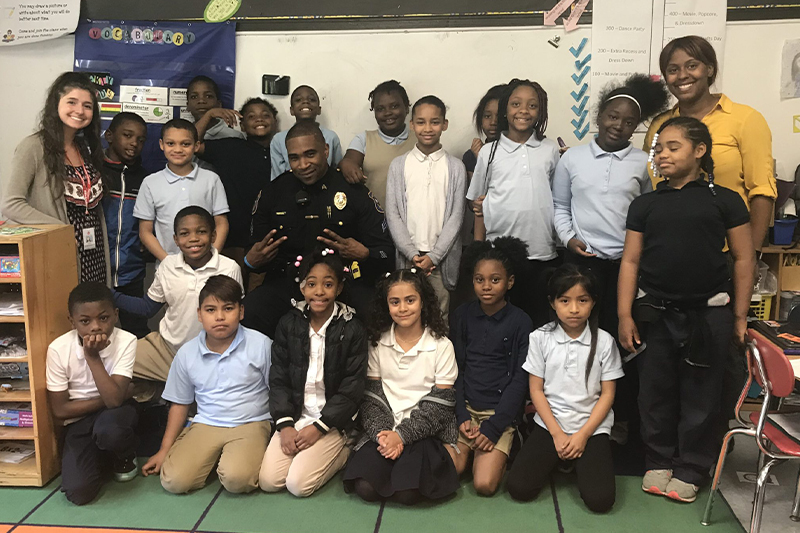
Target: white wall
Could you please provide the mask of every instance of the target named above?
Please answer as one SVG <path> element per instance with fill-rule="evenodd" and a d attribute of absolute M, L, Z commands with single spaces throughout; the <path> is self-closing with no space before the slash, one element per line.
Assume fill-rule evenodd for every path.
<path fill-rule="evenodd" d="M 448 150 L 459 155 L 468 147 L 474 134 L 471 122 L 475 104 L 487 88 L 516 76 L 539 80 L 550 95 L 549 137 L 561 136 L 571 145 L 580 143 L 572 134 L 571 90 L 576 87 L 570 78 L 574 68 L 568 48 L 591 34 L 589 26 L 563 36 L 558 50 L 546 42 L 562 30 L 539 28 L 338 32 L 242 33 L 237 36 L 237 107 L 248 97 L 261 95 L 261 74 L 280 74 L 292 76 L 292 85 L 309 84 L 319 91 L 324 109 L 320 122 L 337 131 L 345 148 L 358 131 L 376 126 L 368 108 L 367 93 L 378 83 L 392 77 L 403 82 L 412 100 L 433 92 L 449 106 L 450 127 L 443 141 Z M 773 132 L 774 151 L 780 175 L 790 175 L 800 162 L 800 134 L 792 134 L 792 115 L 800 113 L 800 99 L 779 101 L 780 54 L 784 40 L 800 37 L 800 22 L 729 23 L 723 73 L 725 91 L 733 100 L 753 106 L 764 114 Z M 7 168 L 16 143 L 34 129 L 47 87 L 58 73 L 71 68 L 74 39 L 69 36 L 40 44 L 3 48 L 0 54 L 4 127 L 0 129 L 0 169 Z M 284 129 L 294 123 L 288 112 L 288 97 L 268 97 L 277 105 Z"/>

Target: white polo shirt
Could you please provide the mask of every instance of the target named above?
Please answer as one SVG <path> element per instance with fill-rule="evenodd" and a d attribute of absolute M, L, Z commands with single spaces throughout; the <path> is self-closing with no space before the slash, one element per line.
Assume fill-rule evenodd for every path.
<path fill-rule="evenodd" d="M 427 328 L 415 346 L 406 352 L 396 343 L 393 324 L 390 330 L 384 333 L 376 346 L 370 344 L 367 377 L 381 379 L 383 390 L 393 412 L 395 427 L 417 407 L 419 400 L 430 392 L 434 384 L 445 385 L 455 385 L 458 371 L 453 345 L 447 337 L 436 339 Z"/>
<path fill-rule="evenodd" d="M 100 396 L 92 373 L 85 359 L 84 352 L 77 331 L 73 329 L 54 340 L 48 347 L 46 366 L 46 374 L 47 390 L 54 392 L 69 391 L 69 400 L 83 400 L 95 398 Z M 109 346 L 99 352 L 104 367 L 109 374 L 132 378 L 137 342 L 136 336 L 126 331 L 115 328 L 111 335 Z M 78 419 L 65 421 L 71 423 Z"/>
<path fill-rule="evenodd" d="M 418 251 L 431 252 L 434 247 L 443 227 L 449 176 L 449 165 L 445 150 L 442 148 L 429 155 L 422 153 L 416 145 L 405 159 L 404 174 L 407 202 L 407 226 L 411 239 Z"/>
<path fill-rule="evenodd" d="M 552 187 L 553 178 L 559 159 L 559 149 L 555 142 L 546 138 L 540 141 L 533 134 L 524 144 L 511 141 L 503 132 L 497 142 L 492 163 L 488 164 L 495 142 L 486 143 L 479 152 L 477 162 L 467 195 L 467 199 L 474 200 L 485 194 L 483 205 L 484 221 L 486 228 L 486 241 L 503 236 L 513 236 L 519 238 L 528 245 L 528 258 L 545 261 L 556 257 Z"/>
<path fill-rule="evenodd" d="M 544 380 L 544 393 L 553 415 L 565 433 L 574 434 L 585 425 L 600 397 L 602 381 L 616 380 L 624 376 L 620 354 L 613 338 L 609 333 L 599 329 L 595 355 L 588 381 L 585 374 L 591 343 L 591 333 L 588 324 L 578 339 L 571 339 L 560 326 L 549 323 L 530 334 L 528 355 L 523 367 L 527 372 Z M 609 410 L 607 416 L 593 434 L 609 434 L 614 421 L 613 411 Z M 534 416 L 536 423 L 547 428 L 538 413 Z"/>
<path fill-rule="evenodd" d="M 326 403 L 326 398 L 324 380 L 324 366 L 327 328 L 339 311 L 339 306 L 335 305 L 331 315 L 317 333 L 309 324 L 309 363 L 304 386 L 304 402 L 301 417 L 295 424 L 295 429 L 300 430 L 320 420 L 322 410 Z"/>
<path fill-rule="evenodd" d="M 197 317 L 197 310 L 199 306 L 199 294 L 209 277 L 220 274 L 229 276 L 242 285 L 241 269 L 235 261 L 219 254 L 212 246 L 212 257 L 206 264 L 196 270 L 186 264 L 182 253 L 168 255 L 157 268 L 154 280 L 147 293 L 152 300 L 167 304 L 166 314 L 159 324 L 159 332 L 163 338 L 176 351 L 185 343 L 199 334 L 202 330 L 202 326 Z"/>

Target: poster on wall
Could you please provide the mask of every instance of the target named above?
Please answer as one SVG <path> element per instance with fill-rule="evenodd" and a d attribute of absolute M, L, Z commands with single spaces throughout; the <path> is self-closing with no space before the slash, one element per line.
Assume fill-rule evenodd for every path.
<path fill-rule="evenodd" d="M 0 47 L 33 43 L 56 38 L 74 31 L 78 23 L 80 8 L 80 0 L 62 0 L 55 2 L 45 0 L 33 1 L 7 0 L 0 0 Z"/>
<path fill-rule="evenodd" d="M 144 168 L 152 172 L 162 169 L 166 163 L 158 142 L 162 125 L 175 117 L 192 118 L 186 109 L 186 91 L 189 80 L 198 75 L 209 76 L 219 86 L 222 105 L 229 108 L 233 105 L 235 77 L 235 25 L 168 22 L 93 21 L 78 25 L 75 38 L 74 70 L 86 72 L 96 87 L 100 108 L 103 130 L 107 128 L 114 116 L 122 111 L 136 113 L 147 122 L 147 140 L 142 155 Z"/>
<path fill-rule="evenodd" d="M 782 53 L 781 68 L 781 99 L 800 98 L 800 39 L 785 41 Z"/>
<path fill-rule="evenodd" d="M 711 44 L 715 51 L 720 65 L 722 65 L 724 54 L 724 47 L 726 30 L 727 0 L 670 0 L 665 3 L 663 29 L 663 46 L 676 38 L 689 35 L 698 35 L 704 38 Z M 717 76 L 716 89 L 721 90 L 721 77 Z"/>

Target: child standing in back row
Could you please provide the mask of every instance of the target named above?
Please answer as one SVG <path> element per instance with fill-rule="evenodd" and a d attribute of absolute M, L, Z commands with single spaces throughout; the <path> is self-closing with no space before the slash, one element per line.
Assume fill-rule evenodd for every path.
<path fill-rule="evenodd" d="M 473 204 L 473 210 L 476 216 L 475 240 L 494 239 L 501 236 L 516 236 L 528 246 L 528 261 L 525 271 L 518 273 L 516 286 L 510 293 L 511 301 L 530 315 L 536 328 L 548 321 L 549 309 L 544 288 L 543 272 L 556 265 L 556 254 L 553 219 L 552 180 L 559 157 L 558 144 L 544 137 L 548 119 L 547 106 L 547 94 L 538 83 L 527 80 L 512 79 L 507 86 L 499 105 L 500 115 L 498 123 L 499 139 L 481 148 L 467 197 Z"/>
<path fill-rule="evenodd" d="M 409 97 L 404 87 L 393 79 L 380 84 L 369 94 L 368 99 L 379 129 L 362 132 L 354 138 L 340 164 L 341 171 L 348 182 L 353 184 L 364 183 L 382 207 L 386 205 L 386 185 L 389 166 L 396 157 L 406 153 L 414 147 L 416 139 L 406 123 L 410 105 Z"/>
<path fill-rule="evenodd" d="M 290 114 L 295 117 L 296 122 L 307 121 L 316 122 L 317 117 L 321 115 L 322 110 L 319 97 L 315 89 L 307 85 L 301 85 L 292 92 L 290 99 Z M 289 158 L 286 143 L 288 129 L 274 135 L 270 145 L 271 169 L 271 180 L 290 170 Z M 320 126 L 323 136 L 328 147 L 328 164 L 333 167 L 337 166 L 342 158 L 341 144 L 338 135 L 333 131 Z"/>
<path fill-rule="evenodd" d="M 134 216 L 140 220 L 139 232 L 142 243 L 158 261 L 162 261 L 170 254 L 177 254 L 180 250 L 173 237 L 173 226 L 177 213 L 185 207 L 194 205 L 202 207 L 214 217 L 216 231 L 213 245 L 218 250 L 222 249 L 226 240 L 229 227 L 226 215 L 229 209 L 223 184 L 216 173 L 200 168 L 192 160 L 199 146 L 198 134 L 194 124 L 180 118 L 170 120 L 162 127 L 160 145 L 168 161 L 165 169 L 150 175 L 143 181 L 134 209 Z"/>
<path fill-rule="evenodd" d="M 449 336 L 453 342 L 459 369 L 459 375 L 456 384 L 456 415 L 459 426 L 459 454 L 456 458 L 456 469 L 462 473 L 473 457 L 473 483 L 478 494 L 489 496 L 495 493 L 502 479 L 514 436 L 514 421 L 522 410 L 527 388 L 527 373 L 521 368 L 528 351 L 528 337 L 532 329 L 531 320 L 522 310 L 506 301 L 506 293 L 515 284 L 515 271 L 526 262 L 527 251 L 524 243 L 514 237 L 502 237 L 492 241 L 475 241 L 464 251 L 463 274 L 470 277 L 477 300 L 462 305 L 454 313 Z"/>
<path fill-rule="evenodd" d="M 142 183 L 147 174 L 142 166 L 141 155 L 146 139 L 146 123 L 138 114 L 123 112 L 116 115 L 105 133 L 107 144 L 103 168 L 103 181 L 107 191 L 102 200 L 107 229 L 111 263 L 112 287 L 121 293 L 140 297 L 144 295 L 145 262 L 143 246 L 139 237 L 139 224 L 133 213 L 135 202 Z M 150 332 L 145 319 L 141 316 L 120 311 L 120 327 L 142 338 Z"/>
<path fill-rule="evenodd" d="M 461 251 L 461 237 L 460 232 L 466 187 L 466 178 L 463 164 L 443 149 L 439 139 L 448 126 L 445 104 L 436 96 L 426 96 L 417 101 L 412 108 L 412 127 L 417 139 L 416 145 L 409 153 L 394 159 L 390 167 L 387 181 L 386 218 L 396 249 L 397 266 L 403 268 L 414 266 L 423 270 L 436 292 L 442 314 L 446 321 L 449 312 L 450 292 L 456 288 Z"/>
<path fill-rule="evenodd" d="M 646 343 L 645 351 L 637 358 L 640 377 L 639 405 L 646 470 L 642 490 L 684 502 L 694 502 L 699 485 L 705 480 L 720 451 L 715 429 L 721 405 L 722 387 L 732 339 L 744 343 L 753 278 L 754 259 L 749 213 L 739 194 L 713 183 L 712 138 L 705 124 L 692 117 L 675 117 L 665 122 L 658 131 L 651 156 L 659 173 L 665 177 L 652 192 L 634 199 L 628 211 L 626 237 L 619 279 L 619 339 L 624 348 L 632 352 Z M 732 280 L 724 247 L 727 241 L 733 261 Z"/>
<path fill-rule="evenodd" d="M 572 264 L 566 264 L 555 271 L 548 283 L 548 297 L 557 319 L 530 334 L 528 354 L 522 369 L 528 372 L 531 399 L 536 409 L 535 424 L 515 461 L 507 480 L 508 493 L 516 500 L 531 501 L 550 481 L 550 475 L 560 461 L 574 461 L 578 487 L 582 500 L 592 512 L 603 513 L 609 511 L 615 502 L 615 480 L 609 435 L 614 419 L 612 408 L 615 392 L 615 380 L 623 376 L 621 358 L 613 337 L 598 327 L 597 284 L 592 272 Z"/>

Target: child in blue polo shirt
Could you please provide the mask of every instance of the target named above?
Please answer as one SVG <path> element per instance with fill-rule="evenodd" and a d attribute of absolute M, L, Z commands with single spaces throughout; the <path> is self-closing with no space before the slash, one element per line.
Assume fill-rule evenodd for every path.
<path fill-rule="evenodd" d="M 307 85 L 301 85 L 292 92 L 290 99 L 290 114 L 295 117 L 296 122 L 308 121 L 315 122 L 322 110 L 319 97 L 315 89 Z M 271 173 L 271 179 L 273 180 L 285 172 L 289 171 L 290 167 L 286 145 L 288 129 L 274 135 L 270 145 Z M 330 166 L 337 166 L 342 158 L 341 144 L 338 135 L 333 131 L 320 126 L 322 132 L 329 149 L 327 161 Z"/>
<path fill-rule="evenodd" d="M 221 250 L 226 240 L 229 228 L 226 215 L 229 211 L 227 199 L 223 185 L 218 175 L 193 163 L 193 158 L 199 146 L 197 128 L 190 122 L 180 118 L 170 120 L 162 127 L 160 145 L 168 162 L 165 169 L 150 175 L 144 179 L 137 198 L 133 214 L 139 221 L 139 233 L 142 243 L 158 261 L 162 261 L 170 254 L 175 254 L 180 251 L 173 238 L 173 222 L 177 213 L 183 208 L 192 205 L 203 207 L 214 216 L 216 235 L 213 244 L 215 249 Z"/>
<path fill-rule="evenodd" d="M 269 390 L 268 379 L 270 363 L 271 341 L 267 336 L 239 325 L 244 311 L 242 306 L 243 292 L 238 281 L 223 275 L 210 277 L 199 296 L 198 320 L 203 324 L 203 332 L 179 350 L 170 370 L 163 398 L 171 403 L 167 425 L 160 450 L 141 468 L 144 476 L 160 473 L 162 486 L 171 493 L 183 493 L 202 488 L 215 464 L 221 484 L 231 493 L 249 492 L 258 487 L 258 472 L 270 437 Z M 197 401 L 197 413 L 192 424 L 184 430 L 190 406 Z"/>

